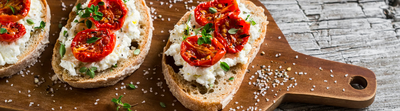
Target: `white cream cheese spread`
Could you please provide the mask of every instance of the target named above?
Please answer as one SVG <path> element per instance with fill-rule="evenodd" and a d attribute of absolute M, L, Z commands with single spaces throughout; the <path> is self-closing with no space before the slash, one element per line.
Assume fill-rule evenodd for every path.
<path fill-rule="evenodd" d="M 86 27 L 84 23 L 80 23 L 74 22 L 71 23 L 71 28 L 69 29 L 63 27 L 60 34 L 58 39 L 61 43 L 65 44 L 66 51 L 64 56 L 61 60 L 60 66 L 69 71 L 69 74 L 73 76 L 78 76 L 80 72 L 78 71 L 80 67 L 79 68 L 80 63 L 84 64 L 84 66 L 89 67 L 97 67 L 97 71 L 102 71 L 107 69 L 118 63 L 118 61 L 122 61 L 129 58 L 129 57 L 133 56 L 133 52 L 130 48 L 135 49 L 136 47 L 131 46 L 131 41 L 140 41 L 141 38 L 139 28 L 139 22 L 141 19 L 140 14 L 135 5 L 135 0 L 130 0 L 125 3 L 128 10 L 126 19 L 121 29 L 114 32 L 116 36 L 116 45 L 112 53 L 106 56 L 105 58 L 98 62 L 86 63 L 80 61 L 75 58 L 71 50 L 71 44 L 73 39 L 77 33 L 77 29 L 81 31 L 84 27 Z M 86 3 L 82 4 L 82 8 L 87 8 L 90 0 L 88 0 Z M 80 21 L 83 19 L 79 16 L 76 16 L 74 20 Z M 66 38 L 63 33 L 61 32 L 67 31 Z M 72 11 L 77 11 L 76 6 Z M 97 28 L 94 25 L 92 28 L 93 29 Z"/>
<path fill-rule="evenodd" d="M 245 4 L 239 3 L 241 1 L 237 0 L 239 8 L 241 12 L 238 16 L 244 19 L 249 15 L 257 24 L 250 26 L 250 37 L 248 43 L 244 46 L 243 50 L 238 53 L 234 54 L 227 54 L 217 63 L 212 66 L 208 67 L 198 67 L 189 65 L 186 61 L 184 61 L 180 54 L 180 47 L 183 39 L 184 31 L 186 27 L 186 24 L 175 25 L 173 30 L 170 31 L 170 41 L 173 43 L 165 53 L 168 56 L 172 56 L 175 61 L 175 65 L 180 66 L 184 67 L 179 69 L 179 74 L 182 74 L 185 80 L 190 81 L 195 81 L 200 84 L 208 88 L 212 83 L 213 85 L 217 76 L 224 76 L 225 72 L 220 66 L 220 62 L 225 62 L 231 67 L 232 67 L 238 64 L 246 64 L 249 60 L 247 56 L 252 48 L 250 44 L 253 44 L 258 37 L 259 39 L 260 31 L 260 23 L 257 22 L 262 18 L 253 17 L 251 11 L 246 8 Z M 199 26 L 195 19 L 194 15 L 194 11 L 191 11 L 190 20 L 187 24 L 188 26 L 192 26 L 194 25 Z M 195 33 L 191 33 L 193 37 Z"/>

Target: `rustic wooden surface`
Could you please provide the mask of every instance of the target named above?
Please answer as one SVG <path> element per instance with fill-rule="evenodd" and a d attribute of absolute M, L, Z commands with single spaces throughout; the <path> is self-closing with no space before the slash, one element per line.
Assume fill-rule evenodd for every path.
<path fill-rule="evenodd" d="M 296 66 L 286 64 L 286 60 L 292 60 L 296 53 L 289 50 L 285 52 L 268 52 L 268 47 L 274 47 L 272 41 L 276 41 L 280 44 L 287 44 L 282 49 L 288 48 L 287 39 L 292 47 L 296 51 L 317 57 L 335 61 L 349 63 L 369 68 L 377 74 L 378 84 L 378 90 L 375 102 L 366 109 L 377 110 L 387 107 L 394 109 L 398 107 L 396 93 L 390 93 L 394 86 L 382 88 L 381 84 L 396 84 L 396 78 L 389 74 L 396 72 L 396 65 L 390 62 L 396 63 L 396 34 L 394 29 L 385 29 L 389 20 L 378 18 L 373 8 L 370 14 L 365 14 L 364 8 L 360 8 L 357 1 L 352 1 L 348 4 L 341 4 L 344 0 L 328 2 L 322 0 L 313 2 L 307 1 L 304 6 L 300 6 L 302 2 L 293 0 L 276 0 L 274 1 L 261 1 L 271 12 L 286 37 L 286 40 L 276 26 L 273 30 L 278 34 L 267 37 L 266 41 L 267 45 L 263 45 L 261 51 L 266 51 L 266 55 L 257 57 L 251 66 L 256 66 L 245 78 L 241 89 L 248 88 L 252 90 L 240 90 L 227 108 L 234 108 L 239 105 L 234 103 L 238 100 L 240 104 L 245 106 L 239 110 L 254 106 L 255 100 L 243 99 L 244 95 L 251 95 L 257 88 L 247 85 L 249 78 L 261 65 L 270 65 L 274 67 L 281 65 L 285 67 L 293 66 L 292 77 L 296 77 L 299 81 L 308 79 L 298 75 L 293 75 L 293 71 L 306 71 L 314 72 L 319 71 L 317 66 L 321 66 L 325 69 L 322 73 L 329 73 L 329 69 L 333 69 L 335 77 L 343 76 L 348 71 L 350 76 L 360 73 L 371 74 L 367 69 L 354 68 L 358 70 L 343 70 L 328 66 L 327 61 L 311 58 L 309 62 L 304 62 L 308 55 L 297 54 L 299 58 Z M 186 11 L 188 7 L 196 6 L 197 2 L 185 1 L 176 1 L 176 4 L 165 4 L 170 1 L 147 1 L 147 5 L 151 8 L 154 16 L 155 31 L 150 52 L 140 69 L 115 86 L 95 89 L 75 89 L 63 83 L 53 82 L 49 79 L 54 75 L 51 69 L 50 60 L 53 47 L 59 33 L 58 24 L 64 25 L 68 14 L 76 0 L 48 0 L 52 13 L 52 23 L 50 37 L 51 42 L 38 62 L 32 67 L 11 78 L 0 79 L 1 96 L 0 100 L 5 100 L 13 102 L 0 102 L 0 106 L 4 108 L 32 110 L 72 110 L 75 106 L 79 110 L 113 110 L 117 107 L 111 102 L 111 98 L 116 98 L 120 95 L 124 95 L 122 101 L 132 104 L 139 103 L 134 109 L 145 109 L 156 110 L 160 108 L 159 102 L 164 102 L 168 107 L 164 110 L 185 110 L 181 104 L 177 102 L 168 90 L 162 75 L 159 61 L 161 61 L 160 54 L 169 34 L 168 32 Z M 318 105 L 290 103 L 281 105 L 276 110 L 318 110 L 335 109 L 340 110 L 346 108 Z M 138 83 L 138 89 L 132 90 L 124 88 L 129 82 Z M 45 82 L 37 87 L 33 83 L 34 75 L 40 75 L 39 79 Z M 266 103 L 270 104 L 273 99 L 266 102 L 264 98 L 260 98 L 262 102 L 257 106 L 259 107 Z M 331 87 L 331 90 L 337 89 L 333 92 L 341 92 L 342 87 Z M 373 7 L 377 4 L 368 2 L 364 7 Z M 47 93 L 48 87 L 54 88 L 55 93 Z M 284 54 L 279 58 L 274 58 L 277 53 Z M 346 93 L 351 91 L 350 87 L 346 85 Z M 345 9 L 335 9 L 335 7 L 345 7 Z M 350 79 L 343 79 L 342 84 Z M 307 65 L 313 67 L 300 68 Z M 315 73 L 309 73 L 310 78 Z M 307 92 L 312 87 L 308 85 Z M 384 39 L 379 35 L 385 34 Z M 302 87 L 295 87 L 293 91 Z M 281 90 L 280 96 L 285 93 Z M 280 40 L 277 35 L 282 35 Z M 330 79 L 328 84 L 333 84 Z M 270 59 L 276 62 L 270 63 Z M 314 65 L 308 65 L 310 61 Z M 183 4 L 189 3 L 187 7 Z M 302 10 L 301 7 L 309 11 Z M 384 81 L 378 79 L 388 79 Z M 390 31 L 394 33 L 385 33 Z M 299 82 L 299 86 L 303 85 Z M 365 37 L 365 39 L 358 38 Z"/>
<path fill-rule="evenodd" d="M 280 28 L 285 35 L 291 47 L 297 51 L 309 55 L 325 59 L 364 67 L 373 71 L 376 75 L 378 85 L 374 103 L 370 106 L 361 110 L 400 110 L 400 90 L 397 85 L 400 83 L 399 71 L 399 52 L 400 42 L 399 38 L 400 34 L 399 25 L 399 7 L 391 6 L 388 3 L 396 0 L 260 0 L 267 8 L 271 13 Z M 346 108 L 309 104 L 289 103 L 280 105 L 276 110 L 351 110 Z M 389 10 L 389 18 L 386 17 L 385 10 Z"/>

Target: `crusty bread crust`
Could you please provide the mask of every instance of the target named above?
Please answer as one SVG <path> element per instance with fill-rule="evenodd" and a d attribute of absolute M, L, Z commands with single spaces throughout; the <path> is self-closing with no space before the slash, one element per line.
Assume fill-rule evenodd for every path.
<path fill-rule="evenodd" d="M 33 65 L 37 59 L 44 50 L 46 46 L 49 42 L 49 38 L 50 24 L 51 16 L 50 9 L 46 0 L 41 0 L 42 6 L 44 7 L 42 11 L 43 11 L 44 17 L 43 15 L 42 21 L 46 22 L 46 25 L 44 29 L 40 31 L 35 31 L 31 36 L 31 40 L 27 42 L 27 49 L 23 51 L 21 55 L 18 58 L 18 59 L 17 63 L 13 64 L 7 64 L 4 66 L 0 66 L 0 78 L 7 77 L 17 73 L 18 72 L 24 69 L 30 65 Z"/>
<path fill-rule="evenodd" d="M 53 50 L 53 54 L 52 65 L 53 69 L 60 80 L 66 82 L 70 85 L 77 88 L 92 88 L 103 87 L 113 85 L 119 81 L 132 74 L 136 70 L 137 70 L 144 61 L 144 60 L 147 55 L 150 48 L 151 41 L 152 35 L 152 31 L 154 30 L 152 20 L 150 16 L 150 11 L 146 4 L 144 0 L 136 0 L 135 5 L 140 14 L 142 18 L 139 22 L 140 27 L 142 28 L 141 35 L 143 39 L 138 43 L 138 48 L 141 49 L 140 54 L 136 56 L 131 56 L 126 60 L 122 61 L 118 61 L 118 66 L 112 70 L 110 68 L 104 71 L 100 72 L 96 72 L 96 76 L 94 78 L 82 77 L 71 77 L 67 70 L 60 66 L 61 61 L 61 57 L 59 53 L 60 44 L 58 40 Z M 71 12 L 66 27 L 69 28 L 71 27 L 71 24 L 76 16 L 76 12 Z M 84 3 L 88 0 L 78 0 L 76 4 L 80 3 Z"/>
<path fill-rule="evenodd" d="M 208 93 L 198 94 L 199 91 L 192 89 L 200 89 L 201 85 L 193 86 L 198 83 L 186 81 L 181 74 L 176 73 L 173 68 L 168 64 L 175 64 L 173 63 L 167 63 L 166 57 L 165 53 L 168 49 L 172 43 L 169 40 L 167 44 L 164 48 L 164 52 L 163 56 L 162 61 L 163 74 L 172 94 L 187 108 L 193 110 L 205 110 L 203 111 L 215 110 L 213 111 L 219 110 L 225 107 L 239 88 L 242 82 L 248 66 L 253 60 L 257 54 L 260 48 L 261 43 L 263 43 L 266 34 L 267 24 L 267 18 L 264 14 L 264 10 L 262 7 L 258 7 L 250 1 L 246 0 L 241 0 L 241 3 L 245 4 L 249 10 L 252 10 L 253 15 L 262 18 L 261 29 L 261 33 L 259 38 L 255 40 L 254 44 L 251 44 L 252 48 L 250 52 L 247 56 L 249 60 L 248 64 L 239 64 L 233 67 L 228 71 L 224 77 L 217 77 L 216 81 L 220 81 L 217 87 L 219 88 L 214 88 L 212 92 L 208 91 Z M 184 24 L 185 22 L 189 18 L 190 12 L 187 12 L 180 20 L 177 24 L 178 25 Z M 236 78 L 232 81 L 227 81 L 231 77 Z"/>

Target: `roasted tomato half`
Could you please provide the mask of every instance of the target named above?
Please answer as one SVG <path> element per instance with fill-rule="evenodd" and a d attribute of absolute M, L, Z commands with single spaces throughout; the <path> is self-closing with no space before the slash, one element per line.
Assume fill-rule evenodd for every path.
<path fill-rule="evenodd" d="M 226 52 L 222 44 L 218 42 L 215 38 L 211 40 L 211 44 L 206 44 L 198 45 L 197 42 L 197 40 L 202 36 L 198 35 L 200 36 L 192 36 L 187 38 L 182 42 L 181 47 L 181 55 L 183 59 L 191 65 L 193 66 L 206 67 L 211 66 L 218 62 L 225 54 Z"/>
<path fill-rule="evenodd" d="M 27 16 L 29 12 L 30 8 L 31 1 L 29 0 L 0 0 L 0 21 L 4 22 L 8 22 L 9 21 L 15 22 Z"/>
<path fill-rule="evenodd" d="M 215 24 L 215 29 L 214 34 L 218 40 L 222 44 L 223 44 L 228 53 L 236 53 L 242 50 L 244 46 L 248 41 L 250 34 L 249 36 L 250 23 L 247 22 L 243 19 L 239 17 L 235 14 L 229 14 L 223 18 L 220 18 L 220 20 L 217 20 Z"/>
<path fill-rule="evenodd" d="M 11 42 L 18 40 L 18 39 L 26 34 L 26 30 L 24 26 L 23 25 L 16 22 L 0 22 L 1 27 L 0 30 L 0 41 Z"/>
<path fill-rule="evenodd" d="M 107 28 L 111 30 L 119 30 L 123 25 L 128 11 L 123 1 L 121 0 L 91 0 L 91 1 L 88 6 L 93 6 L 91 5 L 98 6 L 99 6 L 99 10 L 102 14 L 102 17 L 97 18 L 100 20 L 96 20 L 93 16 L 90 18 L 92 22 L 94 22 L 97 28 Z"/>
<path fill-rule="evenodd" d="M 96 62 L 101 60 L 111 53 L 112 53 L 116 43 L 116 36 L 110 30 L 106 29 L 88 29 L 78 33 L 73 40 L 71 44 L 71 48 L 72 52 L 76 59 L 83 62 Z"/>
<path fill-rule="evenodd" d="M 235 14 L 239 14 L 240 12 L 236 0 L 216 0 L 214 1 L 213 1 L 202 3 L 197 6 L 194 11 L 195 15 L 196 22 L 203 26 L 207 24 L 208 23 L 214 23 L 214 20 L 217 18 L 225 16 L 226 13 L 230 12 L 234 12 Z"/>

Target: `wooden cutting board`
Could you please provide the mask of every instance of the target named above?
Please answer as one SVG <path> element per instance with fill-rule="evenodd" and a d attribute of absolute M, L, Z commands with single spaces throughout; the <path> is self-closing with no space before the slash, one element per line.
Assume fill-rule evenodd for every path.
<path fill-rule="evenodd" d="M 151 49 L 145 61 L 140 68 L 129 77 L 113 86 L 103 88 L 89 89 L 78 89 L 70 87 L 67 83 L 52 82 L 50 78 L 54 75 L 50 65 L 52 50 L 60 30 L 59 25 L 65 25 L 68 14 L 72 9 L 75 0 L 64 0 L 65 9 L 60 0 L 48 0 L 52 14 L 50 38 L 51 43 L 48 46 L 37 63 L 32 67 L 26 69 L 21 74 L 15 75 L 10 78 L 4 78 L 0 79 L 0 110 L 72 110 L 76 107 L 77 110 L 116 110 L 116 105 L 110 101 L 113 98 L 117 98 L 123 94 L 122 103 L 138 104 L 130 109 L 136 110 L 189 110 L 180 104 L 170 92 L 161 72 L 161 58 L 162 48 L 164 47 L 169 36 L 168 30 L 172 30 L 174 25 L 187 10 L 184 2 L 178 2 L 171 4 L 164 0 L 147 0 L 147 5 L 155 9 L 156 14 L 152 13 L 155 16 L 163 15 L 161 17 L 154 20 L 155 32 L 154 30 Z M 375 74 L 370 70 L 360 67 L 316 58 L 293 51 L 269 12 L 266 9 L 265 13 L 268 17 L 269 22 L 265 41 L 262 45 L 260 52 L 264 51 L 265 55 L 259 54 L 249 66 L 250 72 L 246 76 L 239 90 L 232 100 L 224 110 L 228 110 L 231 108 L 243 110 L 249 108 L 267 110 L 273 110 L 283 102 L 299 102 L 321 104 L 343 107 L 356 108 L 361 108 L 369 106 L 374 100 L 377 84 Z M 273 74 L 269 76 L 272 79 L 267 83 L 270 87 L 263 96 L 260 94 L 259 88 L 255 85 L 259 74 L 254 74 L 258 71 L 264 70 L 268 72 L 267 69 L 271 72 L 286 70 L 289 79 L 285 82 L 284 78 L 277 77 Z M 138 88 L 133 90 L 128 88 L 123 88 L 130 82 L 137 84 Z M 188 2 L 186 7 L 197 6 L 197 0 L 192 3 Z M 257 5 L 265 8 L 263 4 L 256 0 L 251 0 Z M 35 77 L 38 77 L 42 85 L 34 84 Z M 160 102 L 165 103 L 166 107 L 164 108 L 160 106 Z"/>

